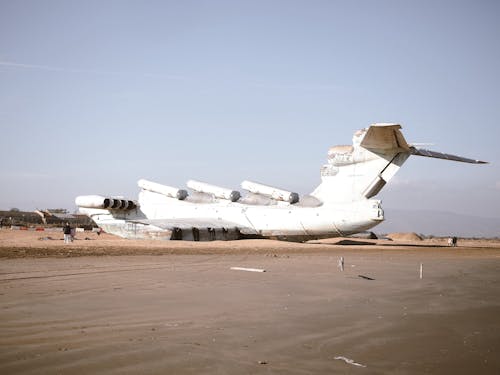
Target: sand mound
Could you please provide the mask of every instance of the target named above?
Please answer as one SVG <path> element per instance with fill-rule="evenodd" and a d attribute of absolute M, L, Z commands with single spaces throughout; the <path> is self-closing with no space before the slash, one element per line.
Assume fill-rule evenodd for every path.
<path fill-rule="evenodd" d="M 387 235 L 387 237 L 393 240 L 400 241 L 422 241 L 422 237 L 421 237 L 417 234 L 413 232 L 409 233 L 392 233 Z"/>

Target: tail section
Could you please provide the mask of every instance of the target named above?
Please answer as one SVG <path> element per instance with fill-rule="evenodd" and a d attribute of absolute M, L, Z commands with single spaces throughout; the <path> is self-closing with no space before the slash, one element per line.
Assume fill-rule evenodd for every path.
<path fill-rule="evenodd" d="M 369 128 L 360 130 L 354 134 L 352 146 L 337 146 L 330 149 L 328 153 L 328 162 L 321 169 L 321 183 L 315 190 L 312 195 L 324 202 L 350 202 L 368 199 L 377 195 L 382 189 L 394 176 L 410 155 L 414 155 L 479 164 L 486 163 L 481 161 L 465 158 L 458 156 L 420 149 L 408 144 L 400 130 L 402 125 L 396 124 L 373 124 Z"/>

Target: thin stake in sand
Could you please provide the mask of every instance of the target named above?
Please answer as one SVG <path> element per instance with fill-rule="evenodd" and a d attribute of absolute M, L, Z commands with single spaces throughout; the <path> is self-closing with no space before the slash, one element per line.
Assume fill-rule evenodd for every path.
<path fill-rule="evenodd" d="M 419 274 L 421 280 L 423 277 L 423 263 L 420 263 L 420 267 Z"/>
<path fill-rule="evenodd" d="M 338 266 L 343 273 L 344 269 L 344 258 L 343 256 L 341 257 L 340 258 L 338 262 Z"/>

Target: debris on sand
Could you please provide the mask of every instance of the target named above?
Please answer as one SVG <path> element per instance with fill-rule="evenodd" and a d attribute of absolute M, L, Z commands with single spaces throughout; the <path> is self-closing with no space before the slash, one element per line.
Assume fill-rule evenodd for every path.
<path fill-rule="evenodd" d="M 374 280 L 376 279 L 363 275 L 358 275 L 358 277 L 359 277 L 366 280 Z"/>
<path fill-rule="evenodd" d="M 229 269 L 234 270 L 236 270 L 252 272 L 266 272 L 266 270 L 264 269 L 249 268 L 237 267 L 232 267 Z"/>
<path fill-rule="evenodd" d="M 378 237 L 374 232 L 368 231 L 364 231 L 366 232 L 362 232 L 350 235 L 349 237 L 351 238 L 364 239 L 378 239 Z"/>
<path fill-rule="evenodd" d="M 38 238 L 38 240 L 43 241 L 54 240 L 53 238 L 49 236 L 44 236 L 46 237 L 42 237 Z"/>
<path fill-rule="evenodd" d="M 386 237 L 392 239 L 390 240 L 403 241 L 422 241 L 422 237 L 418 235 L 418 234 L 414 232 L 409 232 L 411 233 L 393 233 L 387 234 L 387 236 Z"/>
<path fill-rule="evenodd" d="M 337 356 L 333 358 L 336 360 L 341 360 L 345 362 L 354 366 L 362 367 L 366 367 L 368 366 L 355 362 L 354 361 L 354 360 L 347 358 L 343 356 Z"/>

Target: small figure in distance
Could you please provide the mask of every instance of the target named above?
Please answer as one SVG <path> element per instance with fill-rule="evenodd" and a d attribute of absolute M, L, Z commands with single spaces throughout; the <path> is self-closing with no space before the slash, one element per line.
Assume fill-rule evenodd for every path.
<path fill-rule="evenodd" d="M 71 242 L 72 241 L 71 236 L 72 238 L 72 229 L 69 223 L 67 221 L 64 227 L 63 226 L 64 239 L 64 243 L 67 244 Z"/>
<path fill-rule="evenodd" d="M 98 236 L 100 236 L 103 230 L 101 229 L 103 228 L 98 228 L 97 233 Z"/>
<path fill-rule="evenodd" d="M 452 246 L 455 247 L 457 246 L 457 242 L 458 240 L 456 236 L 455 235 L 452 239 Z"/>

